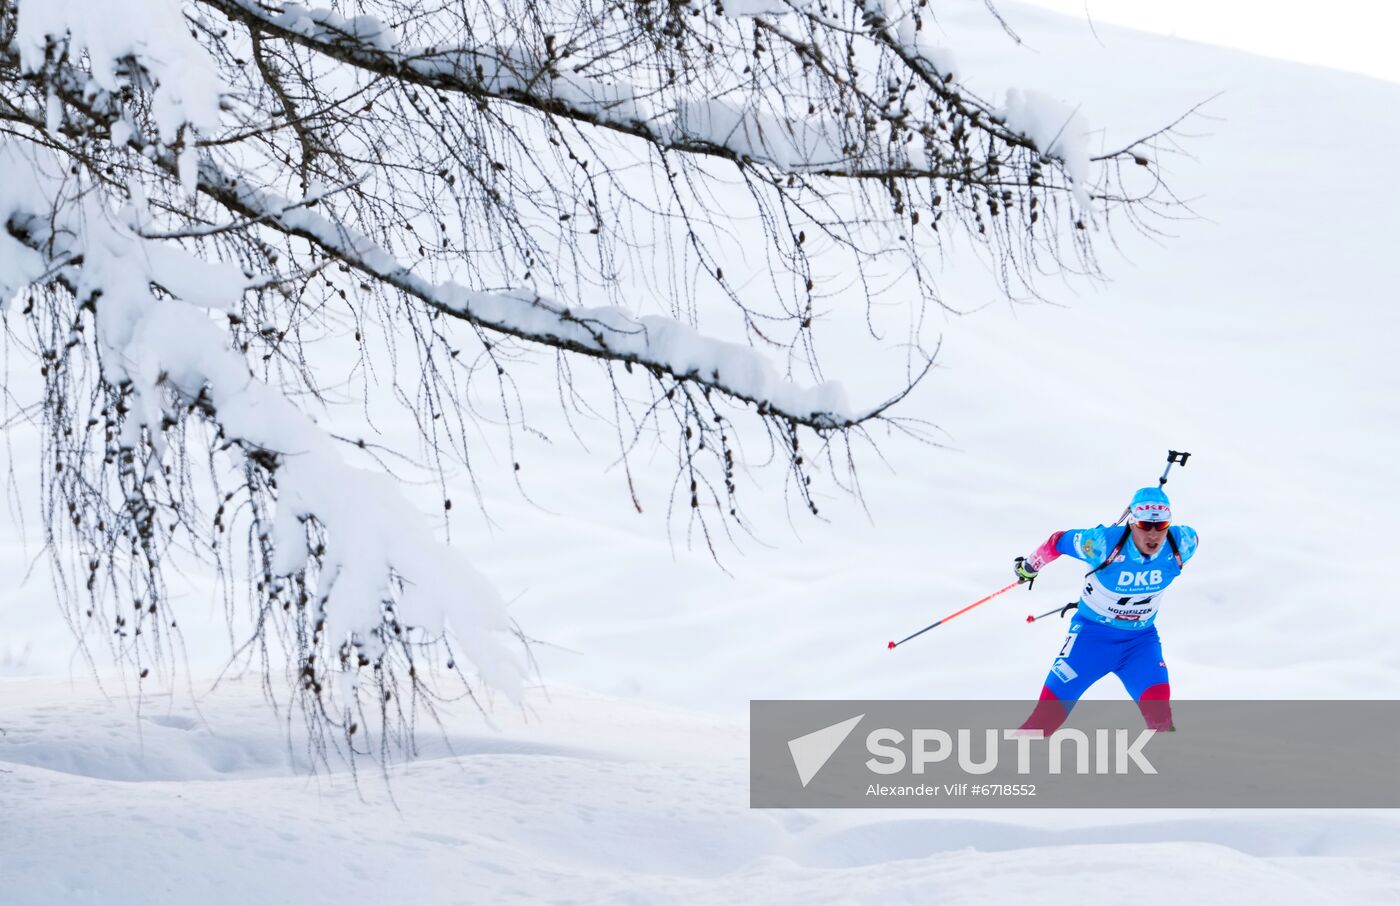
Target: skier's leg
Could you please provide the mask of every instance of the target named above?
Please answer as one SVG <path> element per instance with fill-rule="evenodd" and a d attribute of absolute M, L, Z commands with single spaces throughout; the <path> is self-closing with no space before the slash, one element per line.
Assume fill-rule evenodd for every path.
<path fill-rule="evenodd" d="M 1038 703 L 1022 726 L 1022 730 L 1039 730 L 1048 736 L 1061 726 L 1080 697 L 1094 682 L 1111 671 L 1117 658 L 1117 654 L 1107 638 L 1076 620 L 1072 625 L 1043 684 Z"/>
<path fill-rule="evenodd" d="M 1137 702 L 1147 727 L 1154 730 L 1165 731 L 1174 729 L 1171 709 L 1169 676 L 1157 631 L 1153 628 L 1143 632 L 1142 637 L 1134 640 L 1115 672 L 1122 681 L 1130 696 Z"/>
<path fill-rule="evenodd" d="M 1048 737 L 1064 723 L 1076 699 L 1061 700 L 1051 688 L 1048 679 L 1042 688 L 1038 702 L 1031 714 L 1019 729 L 1024 730 L 1038 730 Z"/>
<path fill-rule="evenodd" d="M 1170 701 L 1170 683 L 1165 681 L 1147 687 L 1137 699 L 1139 707 L 1148 728 L 1161 731 L 1175 731 Z"/>

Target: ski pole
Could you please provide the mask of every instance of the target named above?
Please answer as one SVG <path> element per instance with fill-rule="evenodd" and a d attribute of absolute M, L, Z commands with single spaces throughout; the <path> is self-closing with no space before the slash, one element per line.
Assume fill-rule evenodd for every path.
<path fill-rule="evenodd" d="M 1173 464 L 1180 463 L 1183 467 L 1187 464 L 1187 460 L 1191 454 L 1188 452 L 1181 452 L 1169 450 L 1168 462 L 1165 470 L 1159 480 L 1159 488 L 1167 483 L 1167 475 Z"/>
<path fill-rule="evenodd" d="M 898 646 L 944 623 L 981 604 L 1022 584 L 1020 578 L 999 590 L 994 592 L 927 626 L 899 641 L 891 641 L 887 644 L 890 651 Z"/>
<path fill-rule="evenodd" d="M 1062 617 L 1072 608 L 1077 608 L 1079 602 L 1075 601 L 1062 606 L 1053 608 L 1047 612 L 1037 615 L 1028 615 L 1026 619 L 1026 623 L 1031 623 L 1057 613 Z"/>

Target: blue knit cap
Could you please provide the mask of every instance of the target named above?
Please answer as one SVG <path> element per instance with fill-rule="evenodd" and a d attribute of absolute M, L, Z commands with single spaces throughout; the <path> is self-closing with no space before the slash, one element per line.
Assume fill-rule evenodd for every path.
<path fill-rule="evenodd" d="M 1129 522 L 1150 521 L 1171 521 L 1170 501 L 1164 491 L 1159 487 L 1145 487 L 1137 491 L 1132 498 L 1129 508 Z"/>

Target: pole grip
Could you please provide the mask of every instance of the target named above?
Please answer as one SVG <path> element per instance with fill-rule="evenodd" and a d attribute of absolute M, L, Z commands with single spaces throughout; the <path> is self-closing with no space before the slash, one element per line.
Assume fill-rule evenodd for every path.
<path fill-rule="evenodd" d="M 1159 487 L 1164 486 L 1168 480 L 1167 476 L 1171 468 L 1175 464 L 1181 464 L 1184 468 L 1191 454 L 1187 452 L 1168 450 L 1168 461 L 1163 473 L 1159 480 Z"/>

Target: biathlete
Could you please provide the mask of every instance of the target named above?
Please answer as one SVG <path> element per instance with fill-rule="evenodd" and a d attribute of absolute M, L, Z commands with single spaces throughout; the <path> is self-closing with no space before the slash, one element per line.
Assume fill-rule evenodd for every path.
<path fill-rule="evenodd" d="M 1136 492 L 1129 507 L 1127 525 L 1056 531 L 1028 557 L 1016 558 L 1016 574 L 1023 583 L 1033 581 L 1044 566 L 1062 555 L 1074 556 L 1090 567 L 1067 635 L 1044 682 L 1039 702 L 1023 729 L 1038 729 L 1049 735 L 1063 723 L 1076 702 L 1092 684 L 1110 672 L 1117 675 L 1138 705 L 1149 729 L 1172 730 L 1168 671 L 1154 622 L 1163 594 L 1198 548 L 1198 534 L 1190 527 L 1172 524 L 1171 501 L 1159 487 L 1147 487 Z"/>

